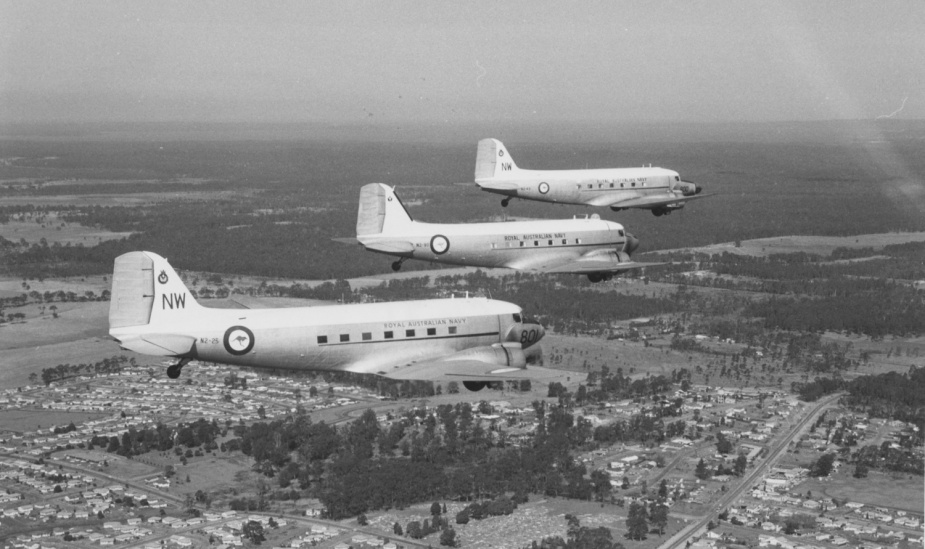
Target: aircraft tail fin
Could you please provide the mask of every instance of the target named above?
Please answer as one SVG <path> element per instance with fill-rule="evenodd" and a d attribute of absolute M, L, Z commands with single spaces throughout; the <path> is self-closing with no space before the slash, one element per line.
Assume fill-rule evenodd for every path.
<path fill-rule="evenodd" d="M 165 324 L 175 321 L 187 313 L 201 308 L 182 281 L 179 276 L 164 258 L 152 252 L 135 251 L 124 254 L 115 259 L 113 275 L 109 316 L 110 334 L 120 329 L 155 324 Z"/>
<path fill-rule="evenodd" d="M 501 141 L 491 138 L 487 138 L 479 141 L 478 146 L 475 171 L 475 182 L 509 177 L 513 175 L 518 169 L 513 160 Z"/>
<path fill-rule="evenodd" d="M 393 188 L 381 183 L 371 183 L 362 187 L 360 195 L 356 229 L 358 237 L 369 235 L 387 234 L 401 229 L 410 225 L 413 221 L 399 198 L 395 193 Z"/>

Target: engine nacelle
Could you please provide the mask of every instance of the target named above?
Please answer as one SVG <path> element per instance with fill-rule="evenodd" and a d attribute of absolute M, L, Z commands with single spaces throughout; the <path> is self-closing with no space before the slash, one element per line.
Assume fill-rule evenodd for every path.
<path fill-rule="evenodd" d="M 522 368 L 526 368 L 526 356 L 523 349 L 519 343 L 497 343 L 488 348 L 483 347 L 460 352 L 453 356 L 454 359 L 469 359 L 498 365 L 499 367 Z"/>

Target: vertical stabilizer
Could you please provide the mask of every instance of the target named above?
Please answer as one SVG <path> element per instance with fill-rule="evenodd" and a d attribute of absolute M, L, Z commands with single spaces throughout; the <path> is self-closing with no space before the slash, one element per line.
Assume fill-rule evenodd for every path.
<path fill-rule="evenodd" d="M 153 324 L 164 324 L 180 318 L 183 314 L 200 308 L 178 275 L 164 258 L 152 252 L 131 252 L 115 258 L 109 318 L 111 332 L 115 329 Z"/>
<path fill-rule="evenodd" d="M 518 169 L 513 160 L 501 141 L 491 138 L 487 138 L 479 141 L 478 146 L 475 173 L 475 181 L 479 182 L 494 179 L 504 178 L 512 176 Z"/>
<path fill-rule="evenodd" d="M 370 183 L 361 188 L 356 229 L 358 238 L 362 236 L 394 233 L 411 225 L 413 221 L 402 203 L 391 187 L 380 183 Z"/>

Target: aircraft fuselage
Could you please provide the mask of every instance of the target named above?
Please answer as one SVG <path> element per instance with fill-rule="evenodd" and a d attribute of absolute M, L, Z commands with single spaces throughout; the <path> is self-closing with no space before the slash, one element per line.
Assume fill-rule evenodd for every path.
<path fill-rule="evenodd" d="M 677 172 L 660 168 L 617 168 L 613 169 L 559 170 L 544 171 L 520 169 L 509 178 L 501 180 L 475 180 L 479 187 L 485 191 L 516 198 L 566 204 L 585 205 L 597 205 L 602 200 L 623 195 L 631 197 L 676 193 L 679 198 L 685 195 L 681 187 Z"/>
<path fill-rule="evenodd" d="M 436 224 L 416 222 L 389 234 L 357 236 L 361 243 L 368 249 L 375 251 L 378 242 L 402 241 L 410 243 L 410 249 L 405 253 L 383 252 L 416 259 L 456 265 L 519 269 L 525 264 L 537 264 L 545 259 L 562 258 L 576 259 L 594 250 L 631 253 L 633 244 L 627 244 L 632 240 L 620 224 L 592 217 L 562 220 L 461 224 Z"/>
<path fill-rule="evenodd" d="M 519 342 L 526 349 L 543 337 L 542 327 L 522 322 L 521 308 L 508 303 L 481 298 L 427 300 L 407 302 L 340 305 L 276 309 L 215 309 L 198 307 L 183 320 L 180 316 L 170 323 L 112 329 L 110 333 L 124 348 L 146 354 L 177 356 L 244 366 L 316 370 L 345 370 L 353 372 L 382 374 L 382 363 L 407 363 L 451 355 L 465 349 L 505 342 Z M 155 317 L 160 312 L 175 312 L 187 306 L 186 301 L 164 293 L 160 303 L 153 303 Z M 192 352 L 184 354 L 164 353 L 163 349 L 184 338 L 193 338 Z"/>

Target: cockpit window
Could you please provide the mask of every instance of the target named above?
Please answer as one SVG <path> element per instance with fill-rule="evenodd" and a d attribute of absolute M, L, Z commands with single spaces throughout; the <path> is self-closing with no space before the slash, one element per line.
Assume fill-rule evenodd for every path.
<path fill-rule="evenodd" d="M 620 237 L 624 237 L 625 236 L 624 229 L 623 231 L 622 229 L 618 231 L 618 233 Z"/>
<path fill-rule="evenodd" d="M 680 180 L 679 176 L 674 176 L 675 181 L 680 181 Z"/>
<path fill-rule="evenodd" d="M 513 313 L 513 318 L 514 322 L 519 323 L 520 323 L 522 322 L 522 318 L 520 314 L 519 313 L 515 313 L 514 315 Z"/>

